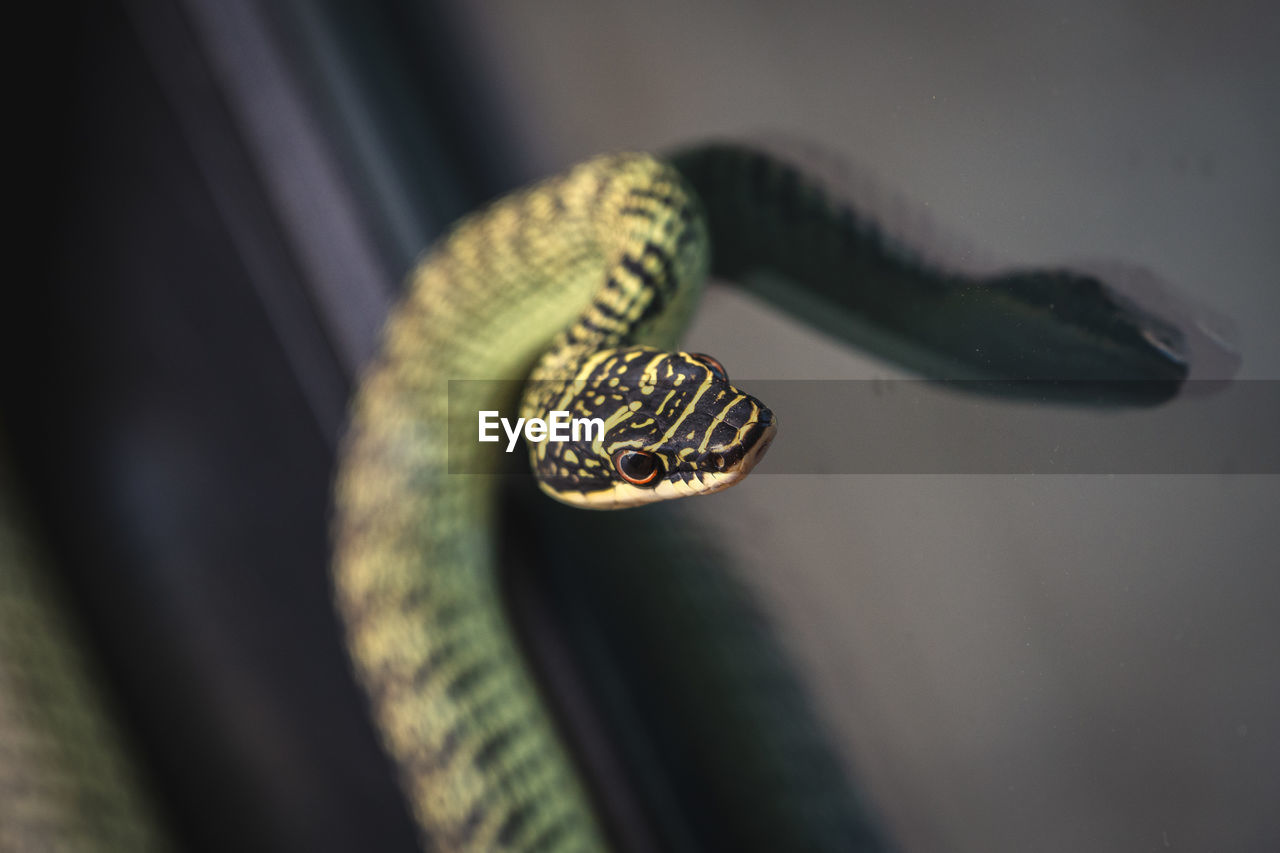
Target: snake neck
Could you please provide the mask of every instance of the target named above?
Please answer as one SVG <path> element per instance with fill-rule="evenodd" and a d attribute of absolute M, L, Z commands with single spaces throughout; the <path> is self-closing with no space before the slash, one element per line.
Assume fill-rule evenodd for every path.
<path fill-rule="evenodd" d="M 570 759 L 531 678 L 502 608 L 496 578 L 495 472 L 503 459 L 499 446 L 475 441 L 478 410 L 514 411 L 521 380 L 531 374 L 564 376 L 601 346 L 673 340 L 688 317 L 706 261 L 706 237 L 696 205 L 672 169 L 643 154 L 601 158 L 504 200 L 465 220 L 418 266 L 405 299 L 388 321 L 381 349 L 358 390 L 335 487 L 334 591 L 357 677 L 368 694 L 384 746 L 398 767 L 411 808 L 430 845 L 453 849 L 599 847 L 599 829 Z M 465 417 L 450 443 L 450 411 Z"/>

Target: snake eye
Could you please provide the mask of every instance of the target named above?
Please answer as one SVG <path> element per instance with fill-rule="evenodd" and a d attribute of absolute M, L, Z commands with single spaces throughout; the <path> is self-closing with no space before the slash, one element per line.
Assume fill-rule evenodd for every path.
<path fill-rule="evenodd" d="M 656 481 L 662 467 L 656 454 L 647 451 L 629 450 L 623 450 L 616 453 L 613 458 L 614 465 L 620 476 L 627 482 L 634 485 L 647 485 Z"/>
<path fill-rule="evenodd" d="M 690 353 L 690 356 L 701 362 L 712 371 L 713 375 L 721 381 L 728 381 L 727 372 L 723 366 L 718 360 L 711 356 L 703 353 Z"/>

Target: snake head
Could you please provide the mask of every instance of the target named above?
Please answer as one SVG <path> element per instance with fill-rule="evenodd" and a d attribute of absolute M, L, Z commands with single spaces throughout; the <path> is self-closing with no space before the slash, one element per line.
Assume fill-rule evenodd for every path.
<path fill-rule="evenodd" d="M 540 394 L 543 411 L 559 408 L 570 412 L 573 418 L 599 418 L 603 429 L 588 429 L 566 441 L 531 444 L 531 460 L 541 488 L 557 500 L 585 508 L 619 508 L 720 491 L 742 480 L 763 456 L 777 431 L 774 416 L 761 402 L 734 387 L 719 362 L 705 354 L 662 351 L 648 347 L 631 347 L 599 353 L 585 362 L 574 381 L 553 393 Z"/>

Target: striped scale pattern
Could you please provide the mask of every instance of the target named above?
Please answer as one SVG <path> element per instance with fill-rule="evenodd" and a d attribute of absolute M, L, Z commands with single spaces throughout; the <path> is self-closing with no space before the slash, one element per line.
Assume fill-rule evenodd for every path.
<path fill-rule="evenodd" d="M 508 382 L 450 382 L 528 377 L 541 356 L 539 378 L 575 376 L 583 356 L 616 345 L 667 345 L 680 331 L 694 305 L 708 261 L 705 230 L 697 204 L 673 169 L 645 155 L 618 155 L 595 160 L 505 199 L 462 221 L 417 266 L 409 291 L 386 325 L 382 349 L 360 384 L 335 486 L 335 594 L 357 676 L 367 691 L 385 748 L 397 764 L 407 796 L 428 845 L 441 849 L 578 850 L 602 846 L 599 828 L 503 614 L 495 576 L 495 478 L 502 461 L 498 445 L 447 441 L 449 409 L 516 411 Z"/>
<path fill-rule="evenodd" d="M 448 441 L 450 411 L 512 410 L 520 404 L 517 382 L 451 380 L 532 380 L 520 413 L 538 416 L 556 407 L 575 383 L 597 391 L 581 409 L 614 421 L 616 432 L 595 448 L 533 455 L 543 489 L 566 501 L 583 494 L 599 506 L 594 480 L 611 448 L 650 446 L 657 433 L 689 442 L 663 461 L 668 476 L 650 494 L 674 498 L 711 479 L 717 465 L 746 465 L 724 453 L 765 418 L 715 380 L 704 361 L 687 353 L 657 353 L 671 348 L 697 299 L 705 271 L 728 277 L 805 322 L 926 373 L 1020 380 L 1038 396 L 1119 394 L 1119 403 L 1155 403 L 1174 393 L 1189 369 L 1180 332 L 1091 277 L 1052 267 L 983 275 L 937 269 L 787 164 L 746 148 L 714 144 L 676 153 L 668 165 L 638 153 L 598 158 L 466 218 L 418 265 L 405 298 L 387 323 L 382 348 L 359 387 L 335 485 L 335 593 L 356 670 L 428 846 L 452 850 L 578 850 L 602 846 L 601 831 L 503 614 L 495 576 L 497 532 L 495 477 L 503 458 L 498 445 Z M 721 404 L 710 419 L 672 426 L 695 405 L 690 388 Z M 675 419 L 663 426 L 655 415 L 681 374 Z M 690 448 L 699 456 L 682 470 L 678 454 Z M 670 383 L 646 392 L 656 375 Z"/>
<path fill-rule="evenodd" d="M 631 505 L 682 496 L 711 492 L 735 483 L 745 474 L 744 462 L 761 457 L 775 428 L 773 414 L 759 401 L 731 385 L 719 364 L 697 354 L 664 351 L 649 347 L 624 347 L 585 353 L 575 375 L 567 381 L 532 380 L 526 390 L 521 414 L 538 418 L 551 411 L 567 411 L 574 418 L 600 418 L 604 435 L 588 440 L 530 443 L 531 464 L 543 491 L 568 503 L 589 507 Z M 659 476 L 651 483 L 635 488 L 619 482 L 612 461 L 616 453 L 628 450 L 643 450 L 659 459 Z M 563 353 L 553 348 L 550 357 L 559 360 Z"/>

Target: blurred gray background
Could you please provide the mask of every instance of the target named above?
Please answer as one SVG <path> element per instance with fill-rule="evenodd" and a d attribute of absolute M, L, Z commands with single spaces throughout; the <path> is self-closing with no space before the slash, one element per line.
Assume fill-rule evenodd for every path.
<path fill-rule="evenodd" d="M 1275 476 L 796 476 L 770 471 L 768 459 L 746 486 L 690 507 L 729 544 L 809 676 L 826 720 L 840 736 L 848 759 L 905 850 L 1280 850 L 1280 665 L 1278 480 Z M 506 2 L 470 0 L 455 5 L 522 161 L 512 169 L 530 175 L 550 172 L 596 152 L 624 148 L 658 150 L 712 136 L 801 138 L 848 161 L 962 241 L 1010 262 L 1114 259 L 1142 264 L 1234 325 L 1242 379 L 1279 379 L 1280 115 L 1280 13 L 1270 4 L 930 2 Z M 832 344 L 729 289 L 711 291 L 685 343 L 722 359 L 736 379 L 884 378 L 903 375 L 892 367 Z M 833 449 L 857 436 L 857 413 L 832 404 Z"/>

